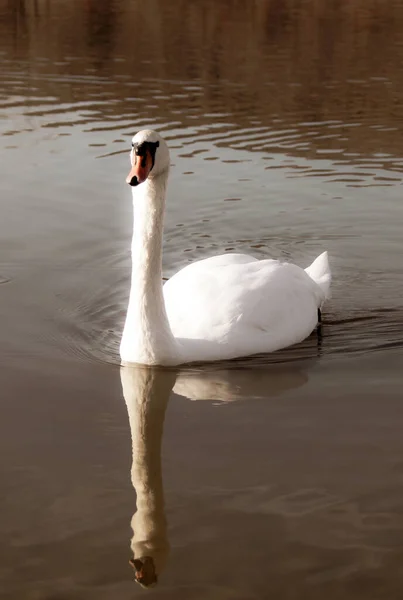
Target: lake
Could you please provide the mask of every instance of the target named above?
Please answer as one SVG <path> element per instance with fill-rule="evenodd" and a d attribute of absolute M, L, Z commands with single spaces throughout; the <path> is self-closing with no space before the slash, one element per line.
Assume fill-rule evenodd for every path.
<path fill-rule="evenodd" d="M 4 0 L 0 2 L 0 358 L 0 587 L 4 600 L 80 600 L 141 597 L 174 599 L 397 600 L 403 595 L 403 267 L 402 263 L 403 191 L 403 3 L 398 0 L 317 1 L 309 0 L 194 1 L 134 0 Z M 126 183 L 131 137 L 146 126 L 160 131 L 170 146 L 172 163 L 166 211 L 163 266 L 166 279 L 190 261 L 230 251 L 288 260 L 306 268 L 321 251 L 328 250 L 333 275 L 332 298 L 324 307 L 322 334 L 281 352 L 226 363 L 169 370 L 120 367 L 118 351 L 130 287 L 131 193 Z M 145 587 L 157 583 L 148 593 L 134 581 L 136 573 Z"/>

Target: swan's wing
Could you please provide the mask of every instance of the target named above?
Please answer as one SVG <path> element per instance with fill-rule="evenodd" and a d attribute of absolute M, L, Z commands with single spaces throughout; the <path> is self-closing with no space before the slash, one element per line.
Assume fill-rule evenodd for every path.
<path fill-rule="evenodd" d="M 164 285 L 164 298 L 169 322 L 175 337 L 187 337 L 195 339 L 215 339 L 219 333 L 215 329 L 224 325 L 238 315 L 238 309 L 235 300 L 241 290 L 242 282 L 234 279 L 234 275 L 244 268 L 260 262 L 254 257 L 247 254 L 234 254 L 219 255 L 196 261 L 184 267 L 168 280 Z"/>
<path fill-rule="evenodd" d="M 196 277 L 200 274 L 208 272 L 212 269 L 234 265 L 241 265 L 255 262 L 259 262 L 257 258 L 251 255 L 236 253 L 229 253 L 211 257 L 193 262 L 179 270 L 169 281 L 171 282 L 184 277 Z"/>
<path fill-rule="evenodd" d="M 227 349 L 221 358 L 264 351 L 271 351 L 300 341 L 310 334 L 317 321 L 317 309 L 323 300 L 323 292 L 304 270 L 294 265 L 273 260 L 257 260 L 245 255 L 226 255 L 197 262 L 180 271 L 163 286 L 168 319 L 175 337 L 180 338 L 216 342 Z"/>

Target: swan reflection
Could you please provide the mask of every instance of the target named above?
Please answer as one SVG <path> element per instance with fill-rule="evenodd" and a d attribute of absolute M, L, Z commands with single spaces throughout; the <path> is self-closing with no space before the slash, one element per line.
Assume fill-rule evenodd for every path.
<path fill-rule="evenodd" d="M 134 366 L 120 368 L 123 393 L 127 407 L 130 425 L 132 442 L 132 459 L 131 479 L 137 495 L 137 509 L 132 518 L 131 524 L 133 531 L 131 546 L 133 557 L 130 562 L 134 569 L 136 581 L 146 588 L 157 583 L 158 577 L 164 568 L 169 554 L 169 544 L 167 536 L 167 525 L 165 517 L 161 462 L 161 449 L 164 419 L 169 397 L 177 375 L 174 371 Z"/>
<path fill-rule="evenodd" d="M 123 393 L 127 407 L 130 425 L 132 442 L 132 457 L 131 480 L 137 496 L 137 506 L 131 522 L 133 533 L 131 544 L 133 556 L 129 561 L 135 572 L 135 580 L 145 588 L 155 585 L 167 562 L 170 550 L 164 506 L 164 499 L 161 460 L 162 439 L 165 415 L 172 389 L 176 393 L 194 400 L 207 399 L 226 402 L 248 397 L 266 397 L 275 396 L 304 385 L 308 380 L 307 371 L 290 364 L 262 369 L 219 369 L 194 371 L 190 370 L 178 373 L 174 370 L 152 367 L 132 366 L 122 366 L 120 370 Z"/>
<path fill-rule="evenodd" d="M 292 364 L 277 364 L 259 368 L 254 367 L 240 368 L 215 368 L 205 372 L 188 370 L 184 370 L 179 373 L 173 391 L 177 394 L 192 400 L 212 400 L 220 402 L 229 402 L 237 400 L 251 398 L 256 399 L 277 396 L 303 385 L 308 381 L 307 371 Z"/>

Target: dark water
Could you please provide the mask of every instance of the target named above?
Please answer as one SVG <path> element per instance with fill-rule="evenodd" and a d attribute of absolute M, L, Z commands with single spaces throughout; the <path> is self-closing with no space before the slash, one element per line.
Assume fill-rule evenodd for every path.
<path fill-rule="evenodd" d="M 123 599 L 146 593 L 133 580 L 130 524 L 137 502 L 133 548 L 151 557 L 161 576 L 148 597 L 217 599 L 399 599 L 403 596 L 403 1 L 0 0 L 0 596 L 6 600 Z M 131 196 L 124 181 L 131 137 L 139 128 L 157 128 L 170 143 L 173 163 L 166 216 L 164 267 L 167 277 L 189 261 L 230 250 L 288 259 L 305 266 L 324 249 L 329 251 L 333 273 L 333 296 L 324 313 L 326 319 L 321 343 L 313 336 L 299 347 L 227 365 L 169 373 L 119 370 L 117 353 L 130 283 Z"/>

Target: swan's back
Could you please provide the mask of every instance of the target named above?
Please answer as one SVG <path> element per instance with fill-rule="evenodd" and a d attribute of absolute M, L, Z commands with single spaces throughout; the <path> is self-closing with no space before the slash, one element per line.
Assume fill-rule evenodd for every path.
<path fill-rule="evenodd" d="M 216 360 L 233 358 L 261 352 L 270 352 L 298 342 L 309 335 L 317 324 L 317 310 L 325 299 L 325 292 L 306 271 L 292 264 L 271 260 L 258 260 L 247 255 L 228 254 L 196 262 L 184 268 L 164 285 L 164 294 L 168 318 L 175 337 L 180 338 L 188 354 L 185 360 Z"/>

